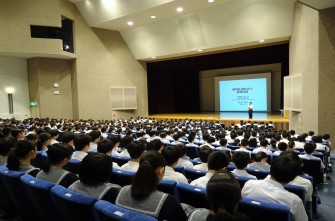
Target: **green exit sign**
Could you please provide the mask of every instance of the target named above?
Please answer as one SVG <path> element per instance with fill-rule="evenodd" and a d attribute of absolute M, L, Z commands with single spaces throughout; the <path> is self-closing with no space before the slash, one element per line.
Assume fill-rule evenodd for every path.
<path fill-rule="evenodd" d="M 37 106 L 37 102 L 30 102 L 29 105 L 30 103 L 30 107 L 34 107 Z"/>

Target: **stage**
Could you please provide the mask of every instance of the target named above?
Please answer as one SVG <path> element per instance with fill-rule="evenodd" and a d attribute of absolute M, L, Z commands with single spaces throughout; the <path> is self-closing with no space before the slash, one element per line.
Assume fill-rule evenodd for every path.
<path fill-rule="evenodd" d="M 233 123 L 238 124 L 242 120 L 246 122 L 250 121 L 252 122 L 259 123 L 263 122 L 266 123 L 270 121 L 274 124 L 277 129 L 282 130 L 289 130 L 289 120 L 284 118 L 283 114 L 276 112 L 272 113 L 264 112 L 253 112 L 253 119 L 248 119 L 248 112 L 202 112 L 200 113 L 186 113 L 164 114 L 158 114 L 150 115 L 147 117 L 159 120 L 167 119 L 171 120 L 172 119 L 189 119 L 196 120 L 213 121 L 217 121 L 221 123 L 225 123 L 226 125 L 230 125 Z"/>

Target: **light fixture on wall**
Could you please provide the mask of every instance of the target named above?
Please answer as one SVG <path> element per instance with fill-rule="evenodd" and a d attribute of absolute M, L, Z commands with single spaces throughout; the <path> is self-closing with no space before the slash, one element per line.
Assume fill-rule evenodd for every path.
<path fill-rule="evenodd" d="M 13 106 L 13 96 L 14 88 L 10 87 L 6 87 L 8 88 L 5 88 L 5 90 L 8 95 L 9 112 L 9 114 L 13 114 L 14 113 Z"/>

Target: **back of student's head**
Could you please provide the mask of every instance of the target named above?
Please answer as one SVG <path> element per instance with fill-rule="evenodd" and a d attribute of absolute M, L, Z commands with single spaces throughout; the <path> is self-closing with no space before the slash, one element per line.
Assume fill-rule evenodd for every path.
<path fill-rule="evenodd" d="M 68 143 L 75 140 L 76 138 L 76 134 L 67 131 L 63 133 L 62 138 L 62 142 L 64 143 Z"/>
<path fill-rule="evenodd" d="M 37 142 L 38 136 L 38 135 L 34 133 L 31 133 L 27 135 L 26 138 L 26 139 L 35 143 Z"/>
<path fill-rule="evenodd" d="M 314 135 L 314 131 L 309 131 L 308 134 L 309 136 L 313 136 Z"/>
<path fill-rule="evenodd" d="M 133 141 L 128 147 L 127 149 L 131 158 L 133 159 L 137 159 L 137 158 L 141 157 L 141 156 L 145 150 L 145 145 L 141 142 L 137 141 Z"/>
<path fill-rule="evenodd" d="M 92 130 L 88 135 L 90 136 L 91 140 L 91 142 L 93 142 L 97 139 L 101 137 L 101 132 L 97 130 Z"/>
<path fill-rule="evenodd" d="M 111 140 L 107 139 L 104 139 L 100 141 L 99 142 L 97 146 L 97 152 L 101 153 L 106 154 L 112 151 L 112 150 L 114 146 L 113 142 Z"/>
<path fill-rule="evenodd" d="M 299 173 L 300 167 L 299 169 L 298 164 L 291 155 L 287 154 L 283 154 L 278 157 L 279 158 L 274 159 L 271 165 L 270 172 L 271 177 L 275 179 L 278 183 L 286 184 L 293 180 Z"/>
<path fill-rule="evenodd" d="M 223 169 L 229 165 L 229 159 L 225 153 L 221 151 L 217 151 L 210 154 L 208 160 L 208 168 L 209 170 L 213 170 L 217 171 Z"/>
<path fill-rule="evenodd" d="M 22 141 L 18 141 L 15 145 L 14 148 L 12 148 L 8 155 L 7 162 L 7 168 L 10 170 L 14 170 L 18 171 L 20 168 L 20 160 L 26 159 L 29 154 L 33 151 L 36 152 L 36 148 L 34 144 L 30 141 L 26 140 L 20 140 Z"/>
<path fill-rule="evenodd" d="M 51 135 L 48 133 L 42 133 L 38 135 L 37 146 L 37 150 L 42 150 L 43 145 L 49 140 L 51 140 Z"/>
<path fill-rule="evenodd" d="M 81 162 L 79 169 L 79 178 L 82 183 L 88 186 L 90 186 L 94 187 L 104 183 L 109 182 L 110 176 L 112 171 L 113 161 L 112 163 L 112 158 L 106 155 L 107 154 L 97 153 L 89 153 Z"/>
<path fill-rule="evenodd" d="M 180 137 L 180 135 L 181 134 L 177 133 L 173 135 L 173 139 L 176 141 L 178 141 Z"/>
<path fill-rule="evenodd" d="M 325 141 L 326 140 L 330 139 L 330 135 L 328 134 L 323 134 L 322 137 Z"/>
<path fill-rule="evenodd" d="M 168 146 L 163 149 L 162 154 L 165 159 L 168 166 L 170 166 L 177 162 L 179 158 L 179 153 L 178 149 L 174 146 Z"/>
<path fill-rule="evenodd" d="M 89 137 L 91 136 L 85 135 L 80 135 L 76 137 L 74 141 L 75 149 L 78 151 L 82 151 L 87 146 L 89 146 L 91 138 Z"/>
<path fill-rule="evenodd" d="M 244 147 L 249 145 L 249 140 L 245 139 L 242 139 L 241 142 L 241 146 L 243 146 Z"/>
<path fill-rule="evenodd" d="M 59 134 L 60 133 L 59 130 L 55 129 L 52 129 L 48 131 L 48 132 L 52 138 L 57 137 Z"/>
<path fill-rule="evenodd" d="M 210 202 L 213 213 L 209 213 L 209 214 L 206 220 L 209 221 L 227 221 L 238 220 L 234 216 L 237 212 L 239 202 L 241 198 L 241 189 L 239 183 L 236 179 L 234 175 L 227 171 L 220 170 L 215 173 L 210 179 L 207 184 L 206 190 L 207 194 L 208 201 Z"/>
<path fill-rule="evenodd" d="M 284 142 L 280 142 L 279 144 L 278 142 L 278 149 L 282 151 L 283 151 L 287 150 L 288 146 L 289 145 Z"/>
<path fill-rule="evenodd" d="M 260 141 L 260 146 L 265 147 L 268 145 L 268 140 L 264 139 L 263 139 L 261 140 Z"/>
<path fill-rule="evenodd" d="M 223 138 L 221 139 L 220 140 L 220 145 L 222 146 L 226 146 L 227 144 L 227 139 Z"/>
<path fill-rule="evenodd" d="M 211 136 L 209 136 L 207 140 L 207 143 L 211 144 L 215 142 L 215 138 Z"/>
<path fill-rule="evenodd" d="M 213 151 L 209 146 L 205 145 L 201 147 L 198 153 L 200 159 L 203 163 L 207 163 L 208 162 L 208 158 L 209 156 Z"/>
<path fill-rule="evenodd" d="M 315 151 L 316 147 L 316 144 L 314 143 L 305 143 L 304 148 L 304 149 L 307 154 L 311 154 Z"/>
<path fill-rule="evenodd" d="M 48 162 L 47 166 L 42 169 L 46 172 L 49 172 L 50 168 L 50 166 L 59 164 L 60 163 L 64 160 L 72 158 L 71 157 L 73 152 L 71 147 L 67 144 L 60 143 L 56 143 L 48 147 L 48 149 L 46 152 L 48 156 Z"/>
<path fill-rule="evenodd" d="M 264 159 L 268 157 L 266 153 L 262 151 L 259 151 L 255 156 L 255 161 L 257 162 L 261 162 L 262 159 Z"/>
<path fill-rule="evenodd" d="M 177 148 L 179 152 L 179 157 L 181 158 L 185 156 L 186 154 L 186 148 L 184 144 L 179 144 L 174 146 L 176 147 L 174 148 Z"/>
<path fill-rule="evenodd" d="M 235 151 L 234 155 L 233 156 L 233 161 L 235 164 L 237 169 L 244 169 L 248 164 L 250 160 L 250 156 L 249 153 L 248 153 L 241 151 Z"/>
<path fill-rule="evenodd" d="M 231 139 L 233 140 L 237 137 L 237 133 L 235 132 L 231 132 L 230 135 Z"/>
<path fill-rule="evenodd" d="M 119 146 L 123 148 L 127 148 L 133 140 L 133 137 L 131 136 L 124 136 L 122 139 L 121 137 L 120 144 Z"/>
<path fill-rule="evenodd" d="M 191 134 L 193 135 L 189 135 L 187 139 L 188 139 L 189 142 L 193 142 L 195 139 L 195 135 Z"/>
<path fill-rule="evenodd" d="M 3 156 L 7 156 L 9 153 L 11 149 L 12 148 L 14 147 L 17 141 L 14 137 L 4 137 L 6 138 L 1 138 L 0 141 L 0 155 Z"/>
<path fill-rule="evenodd" d="M 257 140 L 254 138 L 250 138 L 249 143 L 249 147 L 257 147 Z"/>
<path fill-rule="evenodd" d="M 159 151 L 164 144 L 160 141 L 162 140 L 156 139 L 153 140 L 149 142 L 150 144 L 146 147 L 148 147 L 148 151 L 149 150 Z"/>
<path fill-rule="evenodd" d="M 108 139 L 112 141 L 114 145 L 118 143 L 120 143 L 120 136 L 118 135 L 110 135 L 109 134 Z"/>
<path fill-rule="evenodd" d="M 149 197 L 151 193 L 157 189 L 158 184 L 163 176 L 164 175 L 165 161 L 164 157 L 156 151 L 147 151 L 141 158 L 138 169 L 132 181 L 131 188 L 131 197 L 137 200 L 143 200 Z"/>
<path fill-rule="evenodd" d="M 18 138 L 19 136 L 19 134 L 23 133 L 23 130 L 21 129 L 12 129 L 11 134 L 13 137 Z"/>

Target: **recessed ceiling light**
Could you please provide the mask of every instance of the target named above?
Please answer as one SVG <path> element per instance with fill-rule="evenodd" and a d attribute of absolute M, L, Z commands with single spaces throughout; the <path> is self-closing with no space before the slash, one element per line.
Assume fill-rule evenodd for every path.
<path fill-rule="evenodd" d="M 152 19 L 155 19 L 156 17 L 157 16 L 153 15 L 149 17 Z"/>
<path fill-rule="evenodd" d="M 200 52 L 204 51 L 201 49 L 196 50 L 199 52 Z"/>
<path fill-rule="evenodd" d="M 258 41 L 261 43 L 266 42 L 264 41 L 266 40 L 262 39 Z"/>
<path fill-rule="evenodd" d="M 213 0 L 208 0 L 209 3 L 213 3 L 215 1 Z"/>
<path fill-rule="evenodd" d="M 182 12 L 183 10 L 183 8 L 182 7 L 178 7 L 176 10 L 178 11 L 176 12 Z"/>
<path fill-rule="evenodd" d="M 134 24 L 132 21 L 128 21 L 127 24 L 130 26 Z"/>
<path fill-rule="evenodd" d="M 154 56 L 150 58 L 154 59 L 157 57 Z"/>

